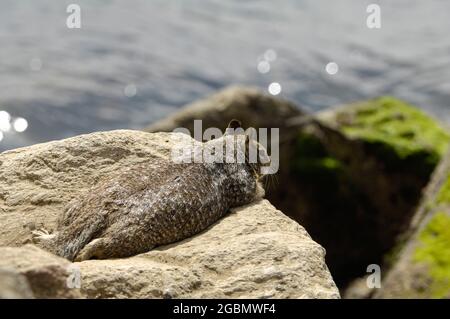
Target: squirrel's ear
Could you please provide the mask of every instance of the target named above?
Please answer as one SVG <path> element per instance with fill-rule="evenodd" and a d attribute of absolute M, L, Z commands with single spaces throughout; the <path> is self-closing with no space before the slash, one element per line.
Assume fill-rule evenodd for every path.
<path fill-rule="evenodd" d="M 229 122 L 227 129 L 225 131 L 225 135 L 234 135 L 239 134 L 243 132 L 243 130 L 241 126 L 241 122 L 239 120 L 233 119 Z"/>
<path fill-rule="evenodd" d="M 229 122 L 228 127 L 228 128 L 237 129 L 235 128 L 240 128 L 241 126 L 241 122 L 239 120 L 233 119 Z"/>

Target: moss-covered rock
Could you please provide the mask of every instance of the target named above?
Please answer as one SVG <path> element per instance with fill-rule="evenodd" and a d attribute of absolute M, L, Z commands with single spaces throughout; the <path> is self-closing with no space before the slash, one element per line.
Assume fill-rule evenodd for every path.
<path fill-rule="evenodd" d="M 450 173 L 444 184 L 440 190 L 436 201 L 437 204 L 450 204 Z"/>
<path fill-rule="evenodd" d="M 313 237 L 327 249 L 327 262 L 337 283 L 343 288 L 349 280 L 365 273 L 367 265 L 371 263 L 383 263 L 389 255 L 392 260 L 397 260 L 391 249 L 396 246 L 397 252 L 402 250 L 402 244 L 396 245 L 397 237 L 408 229 L 409 222 L 420 200 L 422 192 L 436 166 L 449 147 L 450 135 L 438 122 L 417 108 L 404 102 L 391 97 L 382 97 L 376 99 L 352 104 L 321 112 L 306 126 L 303 120 L 300 132 L 291 146 L 290 176 L 292 180 L 288 183 L 290 197 L 297 199 L 294 204 L 282 197 L 270 199 L 278 206 L 289 212 L 307 228 Z M 281 178 L 288 178 L 285 173 Z"/>
<path fill-rule="evenodd" d="M 291 198 L 297 198 L 297 201 L 291 201 L 288 205 L 298 205 L 297 207 L 288 209 L 296 220 L 301 220 L 308 228 L 312 236 L 322 243 L 327 250 L 327 262 L 338 285 L 343 286 L 351 278 L 361 273 L 363 269 L 359 265 L 370 263 L 373 249 L 379 250 L 371 243 L 378 240 L 371 237 L 371 223 L 364 223 L 360 217 L 367 214 L 371 215 L 375 213 L 374 208 L 367 195 L 363 193 L 353 181 L 349 173 L 347 164 L 328 150 L 321 137 L 321 131 L 317 128 L 305 127 L 299 135 L 295 143 L 294 154 L 291 164 L 291 191 L 295 189 L 297 194 Z M 367 243 L 366 247 L 355 243 Z M 274 201 L 282 206 L 287 205 Z"/>
<path fill-rule="evenodd" d="M 414 262 L 424 263 L 427 264 L 429 274 L 432 280 L 431 284 L 429 288 L 431 296 L 435 298 L 441 298 L 450 296 L 450 216 L 443 212 L 437 212 L 420 233 L 418 246 L 415 251 L 413 258 Z"/>
<path fill-rule="evenodd" d="M 382 289 L 374 296 L 380 298 L 450 298 L 450 201 L 448 196 L 450 175 L 450 155 L 449 153 L 434 174 L 433 178 L 426 190 L 424 198 L 411 223 L 406 244 L 402 248 L 382 285 Z"/>
<path fill-rule="evenodd" d="M 441 158 L 448 150 L 450 139 L 449 133 L 440 126 L 437 121 L 415 107 L 403 101 L 390 97 L 383 97 L 354 104 L 336 112 L 335 121 L 341 131 L 350 138 L 362 141 L 370 151 L 384 159 L 385 164 L 388 169 L 405 171 L 414 170 L 425 177 L 429 176 Z"/>
<path fill-rule="evenodd" d="M 317 178 L 320 178 L 321 182 L 336 180 L 338 176 L 342 171 L 343 164 L 337 159 L 329 154 L 320 140 L 312 134 L 309 134 L 305 132 L 302 132 L 298 135 L 295 147 L 295 152 L 294 156 L 296 160 L 292 164 L 295 174 L 302 178 L 312 178 L 311 182 L 317 182 Z"/>

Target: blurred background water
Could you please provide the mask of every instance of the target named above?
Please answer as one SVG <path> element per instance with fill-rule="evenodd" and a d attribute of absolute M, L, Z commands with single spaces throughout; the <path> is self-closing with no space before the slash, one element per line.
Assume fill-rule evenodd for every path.
<path fill-rule="evenodd" d="M 28 121 L 16 122 L 15 128 L 2 126 L 0 151 L 88 132 L 121 128 L 141 128 L 186 104 L 232 84 L 257 86 L 266 91 L 272 81 L 281 84 L 272 92 L 288 99 L 309 110 L 318 110 L 335 105 L 386 94 L 397 96 L 420 106 L 446 122 L 450 121 L 450 0 L 387 0 L 383 1 L 345 0 L 334 1 L 310 0 L 259 1 L 253 0 L 129 0 L 125 1 L 75 0 L 70 1 L 42 0 L 0 0 L 0 112 L 0 122 L 9 114 L 12 120 L 20 116 Z M 381 5 L 382 29 L 368 29 L 366 8 L 371 2 Z M 81 6 L 82 29 L 68 29 L 66 8 L 71 2 Z M 334 75 L 327 74 L 324 67 L 330 62 L 336 62 L 340 70 Z"/>

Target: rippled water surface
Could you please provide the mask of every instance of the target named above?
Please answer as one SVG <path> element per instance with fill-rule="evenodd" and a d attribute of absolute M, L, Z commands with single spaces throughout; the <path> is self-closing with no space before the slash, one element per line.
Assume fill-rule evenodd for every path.
<path fill-rule="evenodd" d="M 450 0 L 397 0 L 383 1 L 343 0 L 336 1 L 312 0 L 256 1 L 213 0 L 154 0 L 100 1 L 0 0 L 0 110 L 6 110 L 13 118 L 22 117 L 28 120 L 28 129 L 20 134 L 11 129 L 3 134 L 0 151 L 31 144 L 93 131 L 121 128 L 140 128 L 176 110 L 181 106 L 231 84 L 253 85 L 267 91 L 270 83 L 277 82 L 282 87 L 279 96 L 290 99 L 306 109 L 317 110 L 334 105 L 385 94 L 398 96 L 419 106 L 450 123 Z M 70 2 L 81 5 L 82 28 L 77 30 L 66 28 L 66 7 Z M 366 8 L 371 2 L 381 5 L 382 29 L 368 29 L 366 25 Z M 270 72 L 259 73 L 257 66 L 269 49 Z M 331 61 L 339 66 L 338 74 L 329 75 L 324 68 Z M 260 65 L 260 71 L 267 71 L 267 65 Z"/>

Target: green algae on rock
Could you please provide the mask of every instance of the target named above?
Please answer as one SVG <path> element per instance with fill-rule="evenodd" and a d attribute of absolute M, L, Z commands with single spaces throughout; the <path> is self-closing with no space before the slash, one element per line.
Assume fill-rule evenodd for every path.
<path fill-rule="evenodd" d="M 431 296 L 434 298 L 442 298 L 450 296 L 450 216 L 443 212 L 437 212 L 431 219 L 421 232 L 419 237 L 420 245 L 415 249 L 414 260 L 417 262 L 422 262 L 427 264 L 432 281 L 430 288 Z"/>
<path fill-rule="evenodd" d="M 440 190 L 436 200 L 437 204 L 450 204 L 450 174 L 449 174 L 444 184 Z"/>
<path fill-rule="evenodd" d="M 382 97 L 354 104 L 352 108 L 346 108 L 344 113 L 338 113 L 336 118 L 342 132 L 351 138 L 363 140 L 372 150 L 386 158 L 388 166 L 394 169 L 413 169 L 425 175 L 429 175 L 449 148 L 450 134 L 441 127 L 438 122 L 417 108 L 407 103 L 392 97 Z"/>
<path fill-rule="evenodd" d="M 292 178 L 296 178 L 296 187 L 301 189 L 297 198 L 304 202 L 308 215 L 321 216 L 316 218 L 300 214 L 301 220 L 315 238 L 324 245 L 328 252 L 327 260 L 334 277 L 341 286 L 352 276 L 357 275 L 358 270 L 364 270 L 368 263 L 386 263 L 390 258 L 390 264 L 394 263 L 406 242 L 398 242 L 398 237 L 408 229 L 409 224 L 432 173 L 449 147 L 450 135 L 438 122 L 414 106 L 391 97 L 381 97 L 372 100 L 354 103 L 320 112 L 314 118 L 311 125 L 303 124 L 294 147 L 294 155 L 291 161 Z M 345 224 L 345 232 L 332 226 L 336 224 Z M 346 254 L 347 258 L 342 259 L 342 254 Z M 284 211 L 292 211 L 285 207 Z"/>
<path fill-rule="evenodd" d="M 436 299 L 441 298 L 450 298 L 450 212 L 438 211 L 425 220 L 422 227 L 407 243 L 401 253 L 395 265 L 393 265 L 382 284 L 382 289 L 375 293 L 375 298 L 432 298 Z"/>
<path fill-rule="evenodd" d="M 450 297 L 450 167 L 445 167 L 447 168 L 443 177 L 443 182 L 442 182 L 434 200 L 432 200 L 433 204 L 429 205 L 429 212 L 434 214 L 420 233 L 419 238 L 419 244 L 414 253 L 414 261 L 427 264 L 428 270 L 428 274 L 432 281 L 430 288 L 430 293 L 433 298 L 446 298 Z"/>
<path fill-rule="evenodd" d="M 319 174 L 333 177 L 341 171 L 342 171 L 342 163 L 334 157 L 330 156 L 321 141 L 313 135 L 303 132 L 298 135 L 295 150 L 295 156 L 296 160 L 292 163 L 294 172 L 304 178 L 310 177 L 317 178 Z"/>
<path fill-rule="evenodd" d="M 450 172 L 450 152 L 443 158 L 426 189 L 421 204 L 417 210 L 409 226 L 409 231 L 404 235 L 405 244 L 390 269 L 382 284 L 382 289 L 374 296 L 380 298 L 450 298 L 450 203 L 448 199 Z"/>

